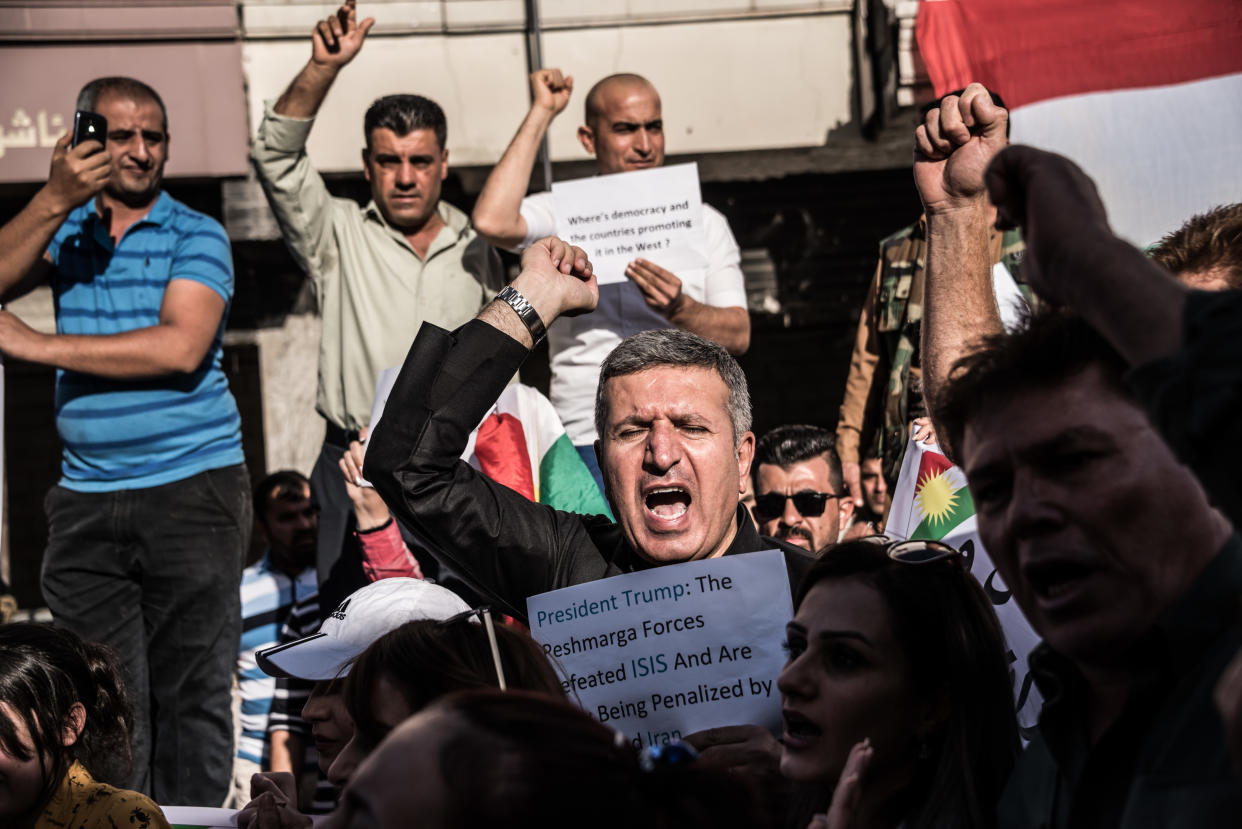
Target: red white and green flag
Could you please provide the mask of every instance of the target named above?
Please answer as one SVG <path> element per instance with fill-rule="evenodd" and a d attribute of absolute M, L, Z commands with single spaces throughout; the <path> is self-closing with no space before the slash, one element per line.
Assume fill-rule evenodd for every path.
<path fill-rule="evenodd" d="M 919 53 L 937 96 L 977 81 L 1002 94 L 1011 111 L 1012 141 L 1060 153 L 1076 161 L 1096 182 L 1114 231 L 1140 246 L 1154 242 L 1196 213 L 1237 201 L 1242 190 L 1242 168 L 1236 156 L 1242 113 L 1242 5 L 1236 0 L 1091 0 L 921 0 L 916 29 Z"/>
<path fill-rule="evenodd" d="M 1036 724 L 1042 700 L 1030 677 L 1026 658 L 1039 640 L 996 570 L 979 536 L 974 505 L 964 473 L 947 459 L 935 443 L 927 445 L 912 440 L 908 443 L 884 533 L 899 539 L 941 540 L 962 552 L 965 565 L 993 604 L 1013 657 L 1014 694 L 1019 723 L 1026 735 Z"/>
<path fill-rule="evenodd" d="M 923 451 L 907 452 L 907 458 L 918 458 L 917 466 L 911 465 L 911 474 L 907 474 L 907 465 L 903 466 L 896 493 L 908 493 L 900 502 L 895 496 L 886 531 L 903 538 L 941 540 L 959 534 L 958 530 L 973 529 L 974 505 L 963 473 L 946 458 L 938 449 L 916 444 Z"/>
<path fill-rule="evenodd" d="M 475 468 L 533 501 L 570 512 L 611 515 L 608 505 L 589 470 L 571 442 L 550 401 L 533 387 L 513 383 L 503 392 L 495 405 L 472 435 L 462 457 Z"/>

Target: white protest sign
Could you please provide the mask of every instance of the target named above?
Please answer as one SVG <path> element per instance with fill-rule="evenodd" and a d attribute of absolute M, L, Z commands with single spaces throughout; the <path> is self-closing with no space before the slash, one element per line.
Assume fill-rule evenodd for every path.
<path fill-rule="evenodd" d="M 960 550 L 971 573 L 981 585 L 994 607 L 1006 638 L 1017 718 L 1025 740 L 1033 734 L 1043 700 L 1029 672 L 1028 656 L 1040 640 L 1013 599 L 980 540 L 973 502 L 964 473 L 944 456 L 936 444 L 925 445 L 912 439 L 907 447 L 885 530 L 886 534 L 899 539 L 939 539 Z"/>
<path fill-rule="evenodd" d="M 583 248 L 588 254 L 599 284 L 625 281 L 624 271 L 627 264 L 639 256 L 673 272 L 705 268 L 707 263 L 702 203 L 696 164 L 689 163 L 555 183 L 551 187 L 557 218 L 557 233 L 559 237 Z"/>
<path fill-rule="evenodd" d="M 165 818 L 174 829 L 237 829 L 239 810 L 210 807 L 176 806 L 161 806 Z M 312 826 L 319 826 L 327 821 L 330 815 L 309 815 Z"/>
<path fill-rule="evenodd" d="M 775 682 L 786 660 L 780 644 L 793 611 L 784 556 L 778 549 L 666 566 L 582 584 L 530 597 L 527 601 L 531 633 L 558 666 L 567 692 L 576 695 L 582 707 L 602 723 L 624 734 L 637 749 L 665 743 L 706 728 L 751 723 L 779 731 L 781 700 Z"/>
<path fill-rule="evenodd" d="M 238 810 L 208 807 L 164 806 L 160 808 L 165 818 L 174 829 L 236 829 Z"/>

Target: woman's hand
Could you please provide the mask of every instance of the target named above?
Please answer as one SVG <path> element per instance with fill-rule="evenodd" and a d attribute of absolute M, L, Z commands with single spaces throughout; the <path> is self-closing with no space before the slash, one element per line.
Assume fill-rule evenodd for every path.
<path fill-rule="evenodd" d="M 869 738 L 853 746 L 833 794 L 832 801 L 826 814 L 814 816 L 806 829 L 865 829 L 857 825 L 858 815 L 858 808 L 861 798 L 863 779 L 873 754 Z"/>

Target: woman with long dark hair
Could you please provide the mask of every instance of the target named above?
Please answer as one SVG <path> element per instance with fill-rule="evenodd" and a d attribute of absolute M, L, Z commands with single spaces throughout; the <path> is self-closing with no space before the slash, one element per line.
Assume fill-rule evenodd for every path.
<path fill-rule="evenodd" d="M 1004 637 L 989 600 L 953 548 L 937 542 L 896 542 L 877 536 L 838 545 L 810 568 L 797 592 L 795 617 L 787 627 L 788 661 L 778 681 L 783 703 L 782 775 L 805 786 L 803 807 L 791 823 L 800 829 L 832 804 L 830 819 L 816 817 L 814 825 L 876 829 L 991 829 L 995 824 L 995 806 L 1020 750 Z"/>
<path fill-rule="evenodd" d="M 129 733 L 133 717 L 111 650 L 102 645 L 84 642 L 70 632 L 44 625 L 23 623 L 0 626 L 0 825 L 17 829 L 61 827 L 83 829 L 124 826 L 134 829 L 165 829 L 169 826 L 158 806 L 143 795 L 122 789 L 133 767 Z"/>

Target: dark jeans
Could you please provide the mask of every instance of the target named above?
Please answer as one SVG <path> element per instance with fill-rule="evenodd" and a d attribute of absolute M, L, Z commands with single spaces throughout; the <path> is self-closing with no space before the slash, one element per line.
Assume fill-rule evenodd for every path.
<path fill-rule="evenodd" d="M 231 680 L 240 638 L 240 573 L 253 522 L 248 471 L 241 465 L 203 472 L 184 480 L 145 489 L 84 494 L 55 486 L 44 501 L 50 529 L 42 576 L 43 593 L 56 623 L 90 639 L 108 644 L 117 652 L 134 710 L 134 771 L 130 787 L 148 794 L 160 805 L 220 806 L 228 793 L 233 755 L 233 733 L 230 703 Z"/>
<path fill-rule="evenodd" d="M 319 528 L 317 560 L 320 618 L 325 619 L 349 595 L 369 582 L 362 567 L 361 551 L 352 531 L 355 525 L 353 506 L 348 496 L 339 463 L 347 447 L 325 440 L 310 476 L 312 492 L 319 506 Z"/>

